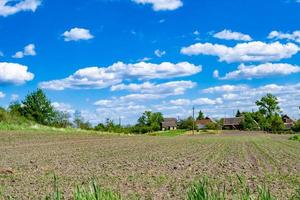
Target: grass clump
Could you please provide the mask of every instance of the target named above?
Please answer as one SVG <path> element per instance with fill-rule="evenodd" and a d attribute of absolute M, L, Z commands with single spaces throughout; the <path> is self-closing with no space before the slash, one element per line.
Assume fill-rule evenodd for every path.
<path fill-rule="evenodd" d="M 240 182 L 239 187 L 233 188 L 232 187 L 231 193 L 227 191 L 224 185 L 223 189 L 219 189 L 216 185 L 211 184 L 210 180 L 206 177 L 205 176 L 202 180 L 191 185 L 187 193 L 187 200 L 224 200 L 228 199 L 247 200 L 276 200 L 276 198 L 272 196 L 272 195 L 269 189 L 264 186 L 263 187 L 259 186 L 257 187 L 257 191 L 251 191 L 250 187 L 245 182 L 244 178 L 238 176 L 239 184 Z M 296 196 L 290 199 L 294 200 L 298 198 L 297 194 L 294 195 Z"/>
<path fill-rule="evenodd" d="M 94 181 L 90 183 L 89 187 L 79 186 L 78 185 L 74 193 L 74 200 L 120 200 L 122 199 L 120 195 L 119 194 L 109 190 L 105 190 L 100 187 L 95 181 Z"/>
<path fill-rule="evenodd" d="M 291 136 L 290 140 L 297 141 L 299 141 L 300 143 L 300 135 L 296 135 L 292 137 Z"/>
<path fill-rule="evenodd" d="M 117 193 L 114 192 L 110 190 L 106 190 L 102 188 L 94 181 L 92 181 L 89 185 L 88 187 L 84 186 L 76 186 L 75 190 L 74 191 L 72 199 L 75 200 L 122 200 L 121 196 Z M 50 194 L 45 197 L 45 200 L 62 200 L 66 199 L 63 193 L 60 191 L 58 183 L 58 178 L 54 175 L 53 187 L 52 190 L 53 190 Z"/>

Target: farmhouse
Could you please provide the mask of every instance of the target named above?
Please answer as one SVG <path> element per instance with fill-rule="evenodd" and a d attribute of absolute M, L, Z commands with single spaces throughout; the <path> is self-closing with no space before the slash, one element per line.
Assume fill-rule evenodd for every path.
<path fill-rule="evenodd" d="M 166 130 L 176 130 L 177 128 L 177 119 L 175 118 L 164 118 L 164 120 L 161 124 L 161 130 L 165 131 Z"/>
<path fill-rule="evenodd" d="M 223 124 L 223 128 L 226 129 L 241 129 L 241 124 L 244 120 L 244 118 L 242 117 L 235 117 L 231 118 L 224 118 L 223 121 L 224 119 Z"/>
<path fill-rule="evenodd" d="M 295 122 L 293 119 L 292 119 L 287 115 L 283 115 L 282 118 L 283 121 L 286 129 L 291 129 L 293 126 Z"/>
<path fill-rule="evenodd" d="M 206 129 L 208 124 L 213 123 L 213 122 L 210 118 L 206 117 L 205 119 L 197 120 L 195 122 L 197 128 L 200 129 Z"/>

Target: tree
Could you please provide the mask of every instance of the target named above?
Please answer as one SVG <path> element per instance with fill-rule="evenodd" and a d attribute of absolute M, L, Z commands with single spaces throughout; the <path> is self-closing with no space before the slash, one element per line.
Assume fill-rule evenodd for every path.
<path fill-rule="evenodd" d="M 241 117 L 242 115 L 242 114 L 239 109 L 236 114 L 236 117 Z"/>
<path fill-rule="evenodd" d="M 294 125 L 292 128 L 293 131 L 296 132 L 300 132 L 300 120 L 298 120 Z"/>
<path fill-rule="evenodd" d="M 151 132 L 160 130 L 160 125 L 163 121 L 164 119 L 162 113 L 158 112 L 152 113 L 154 112 L 149 111 L 145 111 L 142 115 L 138 120 L 138 127 L 143 127 L 147 129 Z"/>
<path fill-rule="evenodd" d="M 47 125 L 51 125 L 55 117 L 55 110 L 48 99 L 43 91 L 44 90 L 39 89 L 36 91 L 31 93 L 26 96 L 24 101 L 22 101 L 21 112 L 22 115 L 29 119 L 33 120 L 38 123 L 40 124 Z"/>
<path fill-rule="evenodd" d="M 267 95 L 261 98 L 261 100 L 257 101 L 256 100 L 256 104 L 259 108 L 259 110 L 264 116 L 265 114 L 265 117 L 269 118 L 275 115 L 280 113 L 280 108 L 278 104 L 279 104 L 277 97 L 271 94 L 267 94 Z"/>
<path fill-rule="evenodd" d="M 72 125 L 70 121 L 69 122 L 70 116 L 68 113 L 59 111 L 55 111 L 55 115 L 54 119 L 52 123 L 52 127 L 53 126 L 60 128 L 64 128 L 71 127 Z"/>
<path fill-rule="evenodd" d="M 204 114 L 200 109 L 197 119 L 196 117 L 197 120 L 201 120 L 205 118 Z"/>
<path fill-rule="evenodd" d="M 179 124 L 179 129 L 181 129 L 192 130 L 193 128 L 194 120 L 192 116 L 189 117 L 180 121 Z"/>
<path fill-rule="evenodd" d="M 73 122 L 76 128 L 88 130 L 92 129 L 92 125 L 87 121 L 88 122 L 84 121 L 84 120 L 82 116 L 81 117 L 81 112 L 79 111 L 75 111 L 74 116 L 74 120 Z"/>

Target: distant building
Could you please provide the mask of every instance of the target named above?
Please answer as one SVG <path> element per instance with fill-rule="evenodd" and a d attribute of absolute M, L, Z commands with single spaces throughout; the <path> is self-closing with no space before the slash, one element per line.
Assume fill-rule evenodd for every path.
<path fill-rule="evenodd" d="M 295 121 L 292 119 L 287 115 L 283 115 L 282 118 L 283 121 L 286 129 L 291 129 L 294 125 Z"/>
<path fill-rule="evenodd" d="M 177 119 L 175 118 L 164 118 L 164 120 L 161 124 L 161 130 L 165 131 L 166 130 L 176 130 L 177 128 Z"/>
<path fill-rule="evenodd" d="M 197 120 L 196 119 L 195 124 L 198 129 L 206 129 L 208 124 L 213 123 L 213 119 L 212 121 L 211 119 L 207 117 L 207 118 L 199 120 Z"/>
<path fill-rule="evenodd" d="M 223 128 L 226 129 L 237 129 L 237 130 L 241 129 L 241 125 L 244 120 L 244 118 L 242 117 L 235 117 L 231 118 L 224 118 L 223 121 Z"/>

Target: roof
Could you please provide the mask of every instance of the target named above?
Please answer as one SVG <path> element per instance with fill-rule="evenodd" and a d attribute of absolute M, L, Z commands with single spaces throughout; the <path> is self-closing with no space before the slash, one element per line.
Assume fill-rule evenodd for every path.
<path fill-rule="evenodd" d="M 214 122 L 209 118 L 204 118 L 206 119 L 196 120 L 195 124 L 196 122 L 196 125 L 209 125 L 207 124 Z"/>
<path fill-rule="evenodd" d="M 161 124 L 163 128 L 166 127 L 176 127 L 177 125 L 177 119 L 175 118 L 164 118 L 164 120 Z"/>
<path fill-rule="evenodd" d="M 285 124 L 294 124 L 294 120 L 289 117 L 288 115 L 284 115 L 283 117 L 282 115 L 282 119 Z"/>
<path fill-rule="evenodd" d="M 224 124 L 225 126 L 228 125 L 234 126 L 235 125 L 239 125 L 243 122 L 244 118 L 242 117 L 236 117 L 232 118 L 224 118 L 223 126 Z"/>

